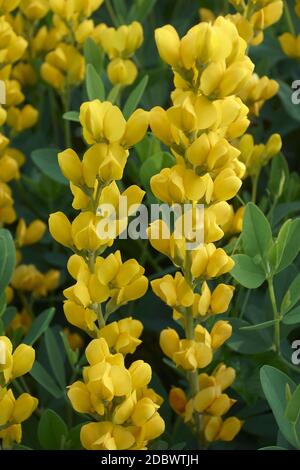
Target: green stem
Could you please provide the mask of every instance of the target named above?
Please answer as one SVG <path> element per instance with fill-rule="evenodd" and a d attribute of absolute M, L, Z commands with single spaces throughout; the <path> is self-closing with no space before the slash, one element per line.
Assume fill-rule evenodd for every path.
<path fill-rule="evenodd" d="M 284 0 L 284 10 L 286 22 L 290 31 L 293 36 L 296 36 L 296 32 L 295 29 L 290 12 L 287 0 Z"/>
<path fill-rule="evenodd" d="M 268 279 L 268 283 L 269 295 L 272 306 L 274 317 L 275 322 L 274 329 L 274 348 L 277 353 L 280 354 L 280 313 L 278 312 L 277 305 L 274 288 L 273 282 L 273 278 L 272 277 Z"/>

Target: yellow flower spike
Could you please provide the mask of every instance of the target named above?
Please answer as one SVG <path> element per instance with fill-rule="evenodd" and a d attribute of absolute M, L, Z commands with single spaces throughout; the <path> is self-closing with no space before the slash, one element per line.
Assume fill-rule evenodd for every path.
<path fill-rule="evenodd" d="M 11 420 L 14 423 L 19 424 L 28 419 L 33 413 L 36 409 L 38 405 L 38 400 L 27 393 L 22 393 L 15 402 Z"/>
<path fill-rule="evenodd" d="M 123 144 L 128 148 L 132 147 L 142 140 L 146 133 L 147 129 L 149 125 L 149 113 L 140 108 L 135 110 L 128 120 L 126 125 L 126 129 L 125 133 L 123 137 Z"/>
<path fill-rule="evenodd" d="M 58 154 L 58 162 L 62 172 L 65 177 L 71 182 L 75 185 L 79 186 L 83 184 L 82 167 L 81 161 L 75 151 L 68 149 Z"/>
<path fill-rule="evenodd" d="M 71 247 L 73 246 L 73 243 L 71 231 L 71 224 L 65 214 L 61 212 L 57 212 L 50 215 L 49 220 L 49 229 L 52 236 L 56 241 L 64 246 Z"/>
<path fill-rule="evenodd" d="M 176 387 L 172 387 L 169 393 L 169 402 L 171 407 L 175 412 L 175 413 L 179 415 L 183 415 L 185 412 L 186 407 L 187 403 L 187 398 L 185 392 L 180 388 Z"/>
<path fill-rule="evenodd" d="M 137 76 L 138 71 L 136 66 L 133 61 L 128 59 L 124 60 L 120 58 L 117 58 L 112 60 L 109 64 L 107 69 L 108 77 L 110 81 L 113 85 L 121 85 L 128 86 L 132 84 L 135 80 Z"/>
<path fill-rule="evenodd" d="M 68 393 L 67 393 L 73 407 L 77 412 L 82 413 L 93 413 L 93 407 L 90 398 L 90 394 L 87 387 L 84 383 L 80 381 L 75 381 L 68 389 Z"/>
<path fill-rule="evenodd" d="M 13 393 L 11 389 L 8 389 L 1 398 L 0 401 L 0 426 L 6 425 L 10 420 L 12 416 L 14 409 L 15 403 L 15 399 Z"/>
<path fill-rule="evenodd" d="M 12 379 L 19 377 L 25 374 L 30 371 L 33 365 L 35 358 L 35 351 L 32 347 L 25 344 L 20 344 L 15 350 L 12 357 L 13 362 L 12 369 Z"/>
<path fill-rule="evenodd" d="M 215 350 L 222 346 L 225 341 L 230 338 L 230 337 L 232 333 L 232 326 L 230 325 L 228 321 L 225 321 L 221 320 L 216 322 L 212 329 L 210 334 L 211 336 L 211 345 L 213 350 Z"/>
<path fill-rule="evenodd" d="M 118 180 L 122 178 L 125 165 L 127 161 L 128 153 L 120 145 L 116 144 L 109 145 L 102 143 L 93 145 L 85 152 L 82 163 L 82 167 L 83 175 L 86 185 L 93 189 L 94 187 L 97 176 L 100 177 L 101 181 L 110 182 L 114 180 Z"/>
<path fill-rule="evenodd" d="M 218 314 L 225 313 L 228 309 L 230 303 L 233 296 L 234 291 L 234 287 L 224 284 L 221 283 L 215 288 L 212 294 L 210 306 L 213 314 Z"/>
<path fill-rule="evenodd" d="M 243 422 L 237 418 L 235 417 L 228 417 L 223 423 L 220 430 L 218 435 L 218 439 L 227 442 L 232 441 L 239 432 L 243 424 Z"/>
<path fill-rule="evenodd" d="M 141 360 L 136 360 L 138 361 L 133 362 L 129 368 L 129 372 L 131 376 L 132 385 L 133 389 L 139 389 L 143 387 L 144 387 L 150 383 L 152 376 L 152 372 L 151 368 L 148 364 Z"/>

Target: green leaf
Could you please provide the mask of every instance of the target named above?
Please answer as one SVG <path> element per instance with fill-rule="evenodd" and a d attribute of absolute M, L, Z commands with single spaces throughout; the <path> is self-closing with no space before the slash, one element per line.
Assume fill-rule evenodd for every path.
<path fill-rule="evenodd" d="M 289 85 L 288 85 L 283 81 L 279 79 L 277 79 L 278 84 L 279 82 L 280 87 L 278 93 L 278 95 L 282 103 L 285 110 L 290 117 L 296 121 L 300 122 L 300 114 L 299 107 L 295 105 L 292 101 L 292 95 L 293 91 Z"/>
<path fill-rule="evenodd" d="M 87 38 L 84 45 L 84 55 L 86 64 L 92 64 L 98 75 L 100 75 L 103 69 L 103 63 L 104 55 L 100 48 L 91 38 Z"/>
<path fill-rule="evenodd" d="M 56 384 L 50 375 L 42 365 L 37 361 L 35 361 L 32 368 L 30 372 L 29 372 L 32 377 L 55 398 L 60 398 L 63 394 L 64 393 Z"/>
<path fill-rule="evenodd" d="M 300 272 L 296 277 L 291 284 L 282 301 L 281 306 L 281 313 L 286 313 L 293 308 L 300 298 Z"/>
<path fill-rule="evenodd" d="M 127 6 L 125 0 L 112 0 L 115 12 L 119 16 L 121 15 L 123 21 L 121 22 L 126 23 L 126 19 L 128 11 Z"/>
<path fill-rule="evenodd" d="M 52 320 L 55 313 L 55 309 L 53 308 L 49 308 L 37 316 L 33 322 L 29 331 L 23 341 L 25 344 L 32 345 L 37 341 L 42 334 L 46 331 L 49 326 L 49 325 Z"/>
<path fill-rule="evenodd" d="M 300 306 L 298 306 L 287 313 L 283 318 L 283 323 L 287 325 L 300 324 Z"/>
<path fill-rule="evenodd" d="M 94 100 L 99 99 L 100 101 L 104 101 L 105 99 L 105 90 L 104 85 L 100 76 L 96 71 L 93 65 L 88 63 L 87 67 L 86 76 L 86 84 L 87 92 L 89 100 Z"/>
<path fill-rule="evenodd" d="M 3 314 L 2 318 L 4 329 L 5 331 L 11 323 L 15 317 L 17 313 L 17 311 L 16 307 L 12 306 L 8 306 L 10 307 L 7 307 Z"/>
<path fill-rule="evenodd" d="M 238 318 L 228 318 L 233 330 L 232 335 L 226 343 L 226 344 L 230 349 L 239 353 L 240 354 L 257 354 L 262 353 L 271 349 L 272 345 L 272 335 L 270 335 L 269 330 L 263 330 L 251 331 L 244 328 L 251 325 L 246 321 Z"/>
<path fill-rule="evenodd" d="M 272 233 L 270 225 L 267 219 L 261 210 L 253 203 L 248 203 L 246 207 L 244 216 L 242 237 L 245 254 L 251 257 L 259 255 L 263 264 L 269 250 L 272 245 Z"/>
<path fill-rule="evenodd" d="M 123 113 L 124 116 L 126 120 L 127 120 L 136 109 L 143 95 L 145 90 L 148 83 L 149 78 L 147 74 L 139 83 L 130 94 L 124 106 Z"/>
<path fill-rule="evenodd" d="M 288 165 L 286 160 L 282 154 L 272 159 L 271 170 L 269 179 L 268 184 L 269 189 L 274 198 L 280 198 L 284 185 L 287 180 L 289 173 Z"/>
<path fill-rule="evenodd" d="M 276 322 L 276 320 L 270 320 L 265 322 L 253 325 L 241 327 L 240 330 L 250 330 L 248 331 L 255 330 L 259 330 L 267 328 L 273 326 Z"/>
<path fill-rule="evenodd" d="M 293 392 L 296 388 L 296 384 L 285 374 L 279 370 L 271 366 L 266 365 L 261 368 L 260 373 L 261 384 L 267 400 L 271 408 L 279 428 L 281 432 L 287 441 L 296 447 L 295 437 L 294 436 L 292 427 L 285 415 L 286 404 L 285 389 L 287 383 Z"/>
<path fill-rule="evenodd" d="M 237 281 L 243 286 L 250 289 L 254 289 L 259 287 L 266 279 L 266 275 L 262 267 L 254 262 L 249 256 L 242 254 L 232 256 L 235 263 L 233 268 L 230 273 L 234 278 Z"/>
<path fill-rule="evenodd" d="M 49 360 L 53 373 L 58 383 L 64 390 L 66 386 L 66 381 L 65 372 L 62 354 L 57 343 L 57 340 L 52 330 L 49 327 L 45 332 L 45 342 Z"/>
<path fill-rule="evenodd" d="M 79 351 L 78 350 L 74 351 L 72 350 L 64 332 L 62 331 L 60 331 L 60 335 L 63 342 L 63 343 L 67 357 L 71 366 L 74 366 L 78 359 L 79 353 Z"/>
<path fill-rule="evenodd" d="M 300 384 L 299 384 L 289 400 L 285 411 L 285 415 L 288 420 L 289 421 L 294 424 L 296 424 L 299 418 L 300 414 Z"/>
<path fill-rule="evenodd" d="M 121 85 L 117 84 L 119 85 L 115 85 L 111 90 L 107 98 L 107 101 L 109 101 L 113 104 L 115 104 L 119 95 L 121 89 Z"/>
<path fill-rule="evenodd" d="M 57 413 L 50 409 L 46 409 L 43 413 L 39 422 L 38 427 L 38 438 L 41 445 L 45 450 L 62 450 L 67 440 L 68 435 L 68 431 L 67 427 L 65 423 L 62 419 Z"/>
<path fill-rule="evenodd" d="M 277 257 L 278 261 L 276 271 L 277 273 L 289 266 L 294 260 L 298 254 L 300 250 L 300 239 L 299 235 L 300 227 L 300 219 L 298 218 L 296 219 L 287 221 L 282 227 L 279 233 L 276 244 L 278 245 L 277 252 Z"/>
<path fill-rule="evenodd" d="M 146 188 L 150 188 L 150 180 L 154 175 L 158 173 L 164 168 L 169 167 L 174 163 L 172 155 L 166 152 L 159 151 L 143 162 L 140 168 L 140 178 L 142 185 Z"/>
<path fill-rule="evenodd" d="M 59 149 L 49 148 L 44 148 L 35 150 L 31 154 L 31 159 L 43 174 L 44 174 L 53 180 L 59 183 L 67 186 L 69 183 L 66 178 L 62 174 L 58 162 L 57 156 L 59 152 Z"/>
<path fill-rule="evenodd" d="M 143 22 L 152 10 L 153 9 L 156 2 L 156 0 L 135 0 L 129 12 L 129 14 L 128 21 L 132 21 L 137 20 L 135 21 Z"/>
<path fill-rule="evenodd" d="M 79 112 L 77 111 L 69 111 L 63 114 L 63 119 L 74 122 L 80 122 L 79 116 Z"/>
<path fill-rule="evenodd" d="M 15 245 L 11 235 L 9 231 L 5 229 L 0 229 L 0 293 L 2 293 L 8 285 L 12 277 L 15 267 L 16 262 L 15 249 Z"/>

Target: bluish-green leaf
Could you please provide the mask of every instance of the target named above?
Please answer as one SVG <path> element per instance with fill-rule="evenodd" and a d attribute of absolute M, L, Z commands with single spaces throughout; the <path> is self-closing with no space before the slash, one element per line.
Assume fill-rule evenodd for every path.
<path fill-rule="evenodd" d="M 104 101 L 105 99 L 105 90 L 104 85 L 100 76 L 96 71 L 93 65 L 88 63 L 86 73 L 86 84 L 87 92 L 89 100 L 94 100 L 99 99 L 97 100 Z"/>
<path fill-rule="evenodd" d="M 300 299 L 300 272 L 293 281 L 289 287 L 283 299 L 281 306 L 281 312 L 284 314 L 291 310 L 296 304 Z"/>
<path fill-rule="evenodd" d="M 104 55 L 102 51 L 98 45 L 94 42 L 92 38 L 87 38 L 84 45 L 84 55 L 86 64 L 92 64 L 98 75 L 100 75 L 103 69 L 103 61 Z"/>
<path fill-rule="evenodd" d="M 123 113 L 126 120 L 127 120 L 136 109 L 143 95 L 147 85 L 149 78 L 147 74 L 139 83 L 130 94 L 124 106 Z"/>
<path fill-rule="evenodd" d="M 56 337 L 51 328 L 48 328 L 45 332 L 45 340 L 46 348 L 49 360 L 53 373 L 53 374 L 61 388 L 65 389 L 66 385 L 66 381 L 64 365 L 64 360 L 63 362 L 64 357 L 61 352 L 58 345 Z"/>
<path fill-rule="evenodd" d="M 285 416 L 286 404 L 286 396 L 285 391 L 287 383 L 293 393 L 296 388 L 296 385 L 291 378 L 279 370 L 271 366 L 266 365 L 261 368 L 260 373 L 261 384 L 267 400 L 271 408 L 280 430 L 287 441 L 296 447 L 295 438 L 291 424 Z"/>
<path fill-rule="evenodd" d="M 278 82 L 280 87 L 278 93 L 278 95 L 280 99 L 285 110 L 290 117 L 296 121 L 300 122 L 300 111 L 299 106 L 296 106 L 292 101 L 292 95 L 293 91 L 291 87 L 286 83 L 283 81 L 279 79 L 277 79 L 277 83 Z"/>
<path fill-rule="evenodd" d="M 59 166 L 57 156 L 60 150 L 52 148 L 44 148 L 35 150 L 31 154 L 31 158 L 32 160 L 42 173 L 57 182 L 63 184 L 67 186 L 69 183 L 62 173 Z"/>
<path fill-rule="evenodd" d="M 299 418 L 300 414 L 300 385 L 298 385 L 296 389 L 293 393 L 289 401 L 288 402 L 285 413 L 285 416 L 291 423 L 296 424 Z"/>
<path fill-rule="evenodd" d="M 251 257 L 260 256 L 263 265 L 265 262 L 266 256 L 272 245 L 272 233 L 270 225 L 267 219 L 261 210 L 253 203 L 248 203 L 246 207 L 243 222 L 243 230 L 242 237 L 245 254 Z"/>
<path fill-rule="evenodd" d="M 129 21 L 133 21 L 135 20 L 141 22 L 143 22 L 147 17 L 154 7 L 156 0 L 134 0 L 134 1 L 131 8 L 129 12 Z"/>
<path fill-rule="evenodd" d="M 63 114 L 63 119 L 74 122 L 80 122 L 79 116 L 79 112 L 77 111 L 69 111 Z"/>
<path fill-rule="evenodd" d="M 300 324 L 300 306 L 298 306 L 290 311 L 285 315 L 284 316 L 282 322 L 287 325 Z"/>
<path fill-rule="evenodd" d="M 57 413 L 50 409 L 46 409 L 43 413 L 39 422 L 38 429 L 38 438 L 41 445 L 45 450 L 60 450 L 64 449 L 67 441 L 68 435 L 68 429 L 65 423 L 62 419 Z"/>
<path fill-rule="evenodd" d="M 259 264 L 255 264 L 251 257 L 243 254 L 239 254 L 232 257 L 235 263 L 233 268 L 230 273 L 234 278 L 237 281 L 243 286 L 252 289 L 258 288 L 266 279 L 266 275 L 263 269 Z"/>
<path fill-rule="evenodd" d="M 121 85 L 117 84 L 119 85 L 115 85 L 111 90 L 107 98 L 107 101 L 109 101 L 113 104 L 115 104 L 116 103 L 121 89 Z"/>
<path fill-rule="evenodd" d="M 15 251 L 15 247 L 14 242 L 11 235 L 9 231 L 5 229 L 0 229 L 0 293 L 2 293 L 9 283 L 13 274 L 15 268 L 16 260 Z"/>
<path fill-rule="evenodd" d="M 282 227 L 279 233 L 277 241 L 278 260 L 276 272 L 280 272 L 292 263 L 298 254 L 300 250 L 300 239 L 299 235 L 300 229 L 300 219 L 298 218 L 293 220 L 287 221 Z"/>
<path fill-rule="evenodd" d="M 49 373 L 47 371 L 38 361 L 35 361 L 31 370 L 29 373 L 43 388 L 55 398 L 59 398 L 63 395 L 64 391 L 61 390 L 56 384 Z"/>
<path fill-rule="evenodd" d="M 25 344 L 32 345 L 36 342 L 39 338 L 47 329 L 55 313 L 55 309 L 53 308 L 49 308 L 37 316 L 33 322 L 29 331 L 23 341 Z"/>

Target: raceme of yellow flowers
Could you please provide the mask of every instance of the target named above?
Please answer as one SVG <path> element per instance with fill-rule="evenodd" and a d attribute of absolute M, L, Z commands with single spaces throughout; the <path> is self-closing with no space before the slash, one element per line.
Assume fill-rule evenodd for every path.
<path fill-rule="evenodd" d="M 22 423 L 29 418 L 38 406 L 38 400 L 27 393 L 23 393 L 16 399 L 12 390 L 10 387 L 13 380 L 24 375 L 31 370 L 35 357 L 35 352 L 33 348 L 25 344 L 20 344 L 14 351 L 11 342 L 7 336 L 0 336 L 0 439 L 2 439 L 2 445 L 3 449 L 10 449 L 14 441 L 20 443 L 22 436 Z"/>
<path fill-rule="evenodd" d="M 148 127 L 148 114 L 138 108 L 126 122 L 120 109 L 109 102 L 97 100 L 81 104 L 80 119 L 84 137 L 89 147 L 81 159 L 71 148 L 59 154 L 59 162 L 62 172 L 69 181 L 73 197 L 73 207 L 81 212 L 71 223 L 62 212 L 51 214 L 49 221 L 50 231 L 54 239 L 75 251 L 68 261 L 68 270 L 76 283 L 64 291 L 65 296 L 64 311 L 69 322 L 87 332 L 93 339 L 86 349 L 86 357 L 89 365 L 83 369 L 83 381 L 77 381 L 69 387 L 68 395 L 75 410 L 90 415 L 93 420 L 81 428 L 81 442 L 85 448 L 97 450 L 106 449 L 142 449 L 147 447 L 148 442 L 157 437 L 164 431 L 164 422 L 157 411 L 162 400 L 148 385 L 151 379 L 151 366 L 140 360 L 134 361 L 128 369 L 124 362 L 125 354 L 131 354 L 141 342 L 139 338 L 143 328 L 141 322 L 130 317 L 111 323 L 107 323 L 111 314 L 127 303 L 144 295 L 148 287 L 148 281 L 144 274 L 144 269 L 134 258 L 123 262 L 119 250 L 105 257 L 101 256 L 107 247 L 112 246 L 115 237 L 126 228 L 131 205 L 141 203 L 144 193 L 138 186 L 132 185 L 121 194 L 115 181 L 121 180 L 129 153 L 128 149 L 143 138 Z M 116 208 L 116 220 L 110 220 L 109 214 L 96 210 L 104 204 L 110 204 Z M 122 215 L 117 212 L 121 195 L 127 197 L 128 213 Z M 99 222 L 106 226 L 115 223 L 116 233 L 107 232 L 107 236 L 97 229 Z"/>
<path fill-rule="evenodd" d="M 158 199 L 170 205 L 190 203 L 194 207 L 200 203 L 204 205 L 204 245 L 195 245 L 193 250 L 189 249 L 187 243 L 195 242 L 194 238 L 175 236 L 177 227 L 168 239 L 162 237 L 163 231 L 168 229 L 161 220 L 154 222 L 149 229 L 150 240 L 154 248 L 168 256 L 179 269 L 174 276 L 168 275 L 151 282 L 154 293 L 173 309 L 173 317 L 182 328 L 181 336 L 173 329 L 162 330 L 160 344 L 163 351 L 186 375 L 189 385 L 186 393 L 182 390 L 171 391 L 169 400 L 180 403 L 180 413 L 202 440 L 202 447 L 215 440 L 232 440 L 239 431 L 242 424 L 237 418 L 222 419 L 234 402 L 222 391 L 234 381 L 234 371 L 221 365 L 209 376 L 198 371 L 212 364 L 214 352 L 231 336 L 232 328 L 226 320 L 216 320 L 210 332 L 203 325 L 206 319 L 227 312 L 234 290 L 232 286 L 217 282 L 218 277 L 230 271 L 233 266 L 233 261 L 222 248 L 217 248 L 215 243 L 224 237 L 223 226 L 232 219 L 232 208 L 227 202 L 237 194 L 246 170 L 244 163 L 239 159 L 240 152 L 231 142 L 243 135 L 249 125 L 247 105 L 237 96 L 251 77 L 254 66 L 246 54 L 247 44 L 239 35 L 235 25 L 229 20 L 219 17 L 212 23 L 202 23 L 190 29 L 181 40 L 175 30 L 170 24 L 156 30 L 155 36 L 159 54 L 173 68 L 175 89 L 172 93 L 173 105 L 167 110 L 157 107 L 150 111 L 150 126 L 155 136 L 169 146 L 175 158 L 175 166 L 163 170 L 151 179 L 151 190 Z M 218 381 L 218 370 L 231 377 L 224 388 Z M 192 215 L 194 223 L 193 229 L 197 228 L 197 213 Z M 192 230 L 191 237 L 196 235 Z"/>

